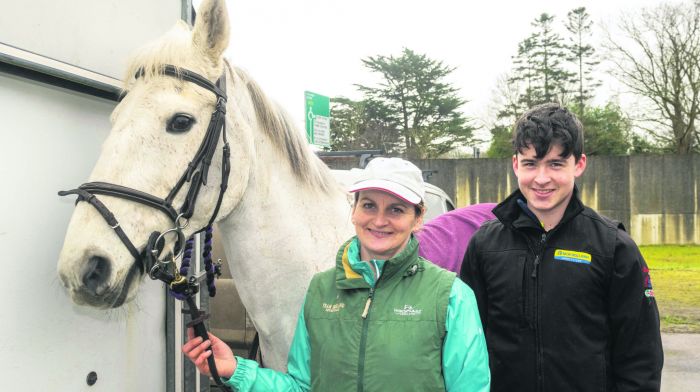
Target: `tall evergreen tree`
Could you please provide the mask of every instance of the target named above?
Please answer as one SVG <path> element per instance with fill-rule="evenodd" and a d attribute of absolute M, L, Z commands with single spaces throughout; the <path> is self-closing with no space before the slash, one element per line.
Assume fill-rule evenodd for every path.
<path fill-rule="evenodd" d="M 465 101 L 458 96 L 458 89 L 444 80 L 455 69 L 445 65 L 440 61 L 433 60 L 422 54 L 418 54 L 405 48 L 399 57 L 378 55 L 362 60 L 365 66 L 382 77 L 382 81 L 376 86 L 358 85 L 359 90 L 364 93 L 365 99 L 382 105 L 387 110 L 382 114 L 384 123 L 397 124 L 400 137 L 401 149 L 408 158 L 427 158 L 436 157 L 451 150 L 456 146 L 469 144 L 474 128 L 460 110 Z"/>
<path fill-rule="evenodd" d="M 592 77 L 594 67 L 600 63 L 595 57 L 595 49 L 590 43 L 591 31 L 593 23 L 585 7 L 579 7 L 568 12 L 565 25 L 570 34 L 569 39 L 567 60 L 575 65 L 576 69 L 572 81 L 575 86 L 575 96 L 576 108 L 575 112 L 579 115 L 583 114 L 585 105 L 593 96 L 594 89 L 601 85 L 600 81 Z"/>
<path fill-rule="evenodd" d="M 537 75 L 541 78 L 542 102 L 554 102 L 565 103 L 567 89 L 566 85 L 572 74 L 563 68 L 562 61 L 566 59 L 566 55 L 562 37 L 554 31 L 553 23 L 555 17 L 546 13 L 542 13 L 531 25 L 536 28 L 534 57 Z"/>
<path fill-rule="evenodd" d="M 503 115 L 509 116 L 523 112 L 528 108 L 543 102 L 541 81 L 543 76 L 538 72 L 538 66 L 535 53 L 536 54 L 538 35 L 531 35 L 519 43 L 517 53 L 513 58 L 513 62 L 514 66 L 512 75 L 509 80 L 510 83 L 517 84 L 522 87 L 522 91 L 517 102 L 518 107 L 511 105 Z"/>
<path fill-rule="evenodd" d="M 531 23 L 535 30 L 529 37 L 519 43 L 517 53 L 513 58 L 514 65 L 509 82 L 518 85 L 521 90 L 517 108 L 510 106 L 503 109 L 502 114 L 508 116 L 526 111 L 527 109 L 542 103 L 551 102 L 566 103 L 567 83 L 573 74 L 564 69 L 562 62 L 566 59 L 566 49 L 562 42 L 562 37 L 554 31 L 553 22 L 555 18 L 547 13 L 543 13 Z"/>

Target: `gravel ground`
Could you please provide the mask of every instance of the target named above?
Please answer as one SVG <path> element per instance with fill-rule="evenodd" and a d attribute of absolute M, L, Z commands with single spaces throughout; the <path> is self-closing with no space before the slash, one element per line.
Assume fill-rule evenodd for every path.
<path fill-rule="evenodd" d="M 664 333 L 662 337 L 665 361 L 662 376 L 661 392 L 695 392 L 700 391 L 700 334 L 690 334 L 676 333 L 672 334 Z"/>

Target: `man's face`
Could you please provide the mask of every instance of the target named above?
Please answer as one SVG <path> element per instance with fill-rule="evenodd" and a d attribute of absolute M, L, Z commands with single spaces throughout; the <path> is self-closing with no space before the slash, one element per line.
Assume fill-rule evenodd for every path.
<path fill-rule="evenodd" d="M 553 218 L 556 220 L 555 225 L 560 220 L 572 195 L 575 182 L 575 178 L 579 177 L 584 171 L 586 166 L 586 156 L 584 155 L 576 162 L 573 154 L 566 158 L 560 156 L 563 150 L 561 145 L 553 143 L 545 157 L 541 159 L 536 159 L 536 150 L 530 145 L 520 153 L 513 156 L 512 160 L 514 172 L 518 179 L 518 187 L 527 200 L 527 205 L 538 218 L 544 222 Z"/>

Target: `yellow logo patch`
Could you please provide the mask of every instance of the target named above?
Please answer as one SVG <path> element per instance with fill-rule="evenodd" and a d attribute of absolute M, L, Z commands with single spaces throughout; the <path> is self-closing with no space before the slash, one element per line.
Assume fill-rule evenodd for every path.
<path fill-rule="evenodd" d="M 556 249 L 554 255 L 555 260 L 565 261 L 578 263 L 589 264 L 591 263 L 591 256 L 589 253 L 574 251 L 570 250 Z"/>

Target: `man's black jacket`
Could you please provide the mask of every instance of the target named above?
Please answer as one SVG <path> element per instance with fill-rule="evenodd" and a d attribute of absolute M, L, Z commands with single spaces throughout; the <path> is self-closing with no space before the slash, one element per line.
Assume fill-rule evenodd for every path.
<path fill-rule="evenodd" d="M 546 233 L 525 207 L 523 195 L 517 190 L 493 210 L 498 220 L 487 221 L 471 239 L 460 276 L 475 292 L 486 336 L 492 376 L 492 392 L 532 391 L 555 392 L 566 391 L 659 391 L 663 356 L 659 325 L 659 317 L 647 266 L 636 245 L 619 224 L 601 216 L 581 203 L 575 190 L 560 224 Z"/>

